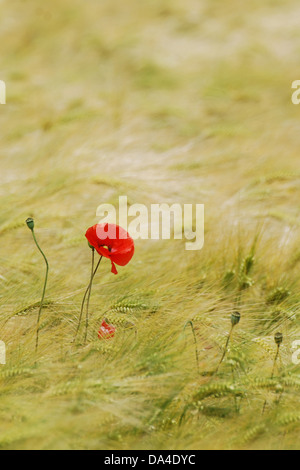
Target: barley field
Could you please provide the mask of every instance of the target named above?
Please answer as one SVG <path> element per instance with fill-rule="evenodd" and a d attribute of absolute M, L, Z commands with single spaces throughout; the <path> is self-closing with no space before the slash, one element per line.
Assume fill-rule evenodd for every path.
<path fill-rule="evenodd" d="M 0 0 L 0 77 L 7 85 L 7 104 L 0 106 L 1 149 L 0 195 L 0 340 L 6 344 L 6 365 L 0 365 L 0 449 L 98 449 L 113 450 L 246 449 L 299 450 L 300 424 L 299 398 L 300 384 L 299 366 L 292 359 L 294 342 L 300 339 L 300 231 L 300 187 L 299 130 L 300 108 L 291 103 L 291 83 L 300 78 L 298 60 L 300 48 L 299 1 L 255 0 L 246 3 L 236 0 L 53 0 L 49 3 L 38 0 Z M 83 296 L 89 281 L 91 256 L 85 237 L 87 228 L 97 223 L 96 208 L 103 203 L 118 205 L 120 195 L 127 195 L 129 204 L 205 204 L 205 247 L 200 251 L 185 251 L 185 240 L 137 240 L 134 259 L 115 276 L 111 274 L 109 261 L 105 259 L 95 280 L 90 302 L 90 321 L 86 343 L 83 326 L 73 343 Z M 46 269 L 25 222 L 28 217 L 34 217 L 36 236 L 50 263 L 49 281 L 40 326 L 39 348 L 35 354 L 36 324 Z M 98 331 L 104 317 L 117 329 L 112 339 L 98 339 Z M 225 351 L 233 311 L 238 310 L 242 316 Z M 273 335 L 283 333 L 283 343 L 277 348 Z"/>

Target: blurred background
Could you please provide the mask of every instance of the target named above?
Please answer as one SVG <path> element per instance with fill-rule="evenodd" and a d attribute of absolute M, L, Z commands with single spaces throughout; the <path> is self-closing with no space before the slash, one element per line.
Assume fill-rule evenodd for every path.
<path fill-rule="evenodd" d="M 297 53 L 299 49 L 297 7 L 295 1 L 279 2 L 275 0 L 255 1 L 248 6 L 233 0 L 225 5 L 218 0 L 150 1 L 122 3 L 115 1 L 72 1 L 53 2 L 51 8 L 32 0 L 11 2 L 1 1 L 1 79 L 7 83 L 7 106 L 1 108 L 1 180 L 3 194 L 16 196 L 14 218 L 19 210 L 18 201 L 29 210 L 40 209 L 42 197 L 47 205 L 47 219 L 53 214 L 47 196 L 59 195 L 60 207 L 55 217 L 72 224 L 74 212 L 81 211 L 93 218 L 97 206 L 110 195 L 94 185 L 108 178 L 134 184 L 141 193 L 138 198 L 149 197 L 150 201 L 176 200 L 205 202 L 208 206 L 208 215 L 217 208 L 234 207 L 239 200 L 242 215 L 275 213 L 292 219 L 298 216 L 296 187 L 291 188 L 291 174 L 297 175 L 299 135 L 297 131 L 299 108 L 291 105 L 291 83 L 298 78 Z M 83 193 L 80 199 L 70 197 L 73 190 Z M 74 185 L 77 178 L 83 186 L 90 183 L 91 187 Z M 282 175 L 276 190 L 272 190 Z"/>
<path fill-rule="evenodd" d="M 300 78 L 298 59 L 300 50 L 300 4 L 295 0 L 254 0 L 250 2 L 211 0 L 52 0 L 50 4 L 36 0 L 0 0 L 0 79 L 7 83 L 7 105 L 0 105 L 0 237 L 0 288 L 2 339 L 8 344 L 8 368 L 13 371 L 34 366 L 33 344 L 36 304 L 40 299 L 41 261 L 23 222 L 29 216 L 35 217 L 39 239 L 50 259 L 51 273 L 48 295 L 50 305 L 41 345 L 42 364 L 36 379 L 25 376 L 3 385 L 6 391 L 1 417 L 2 447 L 149 448 L 251 447 L 253 408 L 240 424 L 235 417 L 226 424 L 235 436 L 250 432 L 250 442 L 224 441 L 220 417 L 202 423 L 207 433 L 197 437 L 189 428 L 174 432 L 154 423 L 154 415 L 166 423 L 161 407 L 161 395 L 168 399 L 194 380 L 192 343 L 185 356 L 177 357 L 172 338 L 160 337 L 161 343 L 147 344 L 162 330 L 177 331 L 200 310 L 206 319 L 197 339 L 212 352 L 204 361 L 216 361 L 221 351 L 228 318 L 236 293 L 233 288 L 224 294 L 222 279 L 234 278 L 236 267 L 258 236 L 256 281 L 244 297 L 248 332 L 254 337 L 270 337 L 271 355 L 265 359 L 260 350 L 247 351 L 260 372 L 272 369 L 272 333 L 283 324 L 288 340 L 283 356 L 289 366 L 292 339 L 298 339 L 299 271 L 300 106 L 291 104 L 292 82 Z M 90 333 L 90 342 L 96 341 L 96 327 L 108 305 L 127 295 L 138 297 L 150 312 L 142 343 L 146 348 L 132 351 L 128 364 L 115 352 L 116 364 L 107 373 L 112 381 L 108 388 L 90 392 L 90 406 L 82 395 L 95 374 L 104 375 L 93 352 L 65 352 L 66 342 L 73 334 L 84 287 L 88 281 L 90 259 L 84 236 L 87 227 L 98 222 L 95 209 L 102 203 L 118 204 L 119 195 L 128 195 L 128 203 L 197 203 L 206 205 L 206 246 L 200 253 L 186 252 L 182 241 L 138 241 L 135 261 L 112 280 L 107 265 L 94 297 L 95 327 Z M 254 436 L 253 447 L 298 447 L 294 434 L 279 445 L 276 432 L 271 437 L 264 421 Z M 115 411 L 110 410 L 99 428 L 99 399 L 109 402 L 117 374 L 129 394 L 115 399 Z M 44 402 L 52 387 L 77 379 L 77 361 L 89 364 L 71 394 L 68 387 L 57 402 Z M 132 418 L 133 396 L 128 380 L 136 375 L 153 379 L 132 386 L 141 396 Z M 284 310 L 265 301 L 280 288 Z M 178 379 L 162 376 L 160 395 L 156 396 L 155 378 L 173 371 Z M 101 358 L 101 368 L 112 363 L 107 356 Z M 40 405 L 38 412 L 31 403 L 33 394 Z M 181 414 L 175 406 L 170 422 Z M 145 320 L 141 315 L 132 320 L 138 323 Z M 23 423 L 16 432 L 15 422 Z"/>

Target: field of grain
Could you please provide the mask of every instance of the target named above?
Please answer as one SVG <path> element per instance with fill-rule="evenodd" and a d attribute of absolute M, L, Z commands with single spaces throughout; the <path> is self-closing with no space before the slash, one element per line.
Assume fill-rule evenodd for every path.
<path fill-rule="evenodd" d="M 238 0 L 53 0 L 49 3 L 38 0 L 0 0 L 0 79 L 7 83 L 7 104 L 0 106 L 1 151 L 0 196 L 0 340 L 6 343 L 6 365 L 0 365 L 0 449 L 299 449 L 300 420 L 299 403 L 300 379 L 299 368 L 292 360 L 294 341 L 300 340 L 300 230 L 300 158 L 300 107 L 291 103 L 291 83 L 300 78 L 298 61 L 300 48 L 299 1 L 255 0 L 246 3 Z M 96 279 L 90 305 L 91 317 L 86 345 L 81 330 L 77 342 L 73 343 L 82 298 L 90 276 L 90 252 L 84 235 L 87 228 L 97 223 L 96 210 L 101 203 L 118 204 L 119 195 L 127 195 L 129 203 L 205 204 L 205 246 L 200 252 L 185 251 L 184 240 L 137 240 L 135 258 L 114 277 L 106 259 Z M 41 325 L 39 350 L 35 355 L 36 320 L 43 286 L 44 264 L 25 222 L 28 216 L 35 219 L 36 235 L 50 262 L 50 275 Z M 237 307 L 242 319 L 234 330 L 226 357 L 216 373 L 231 326 L 229 317 Z M 98 340 L 97 333 L 104 316 L 117 328 L 117 335 L 109 340 Z M 285 337 L 273 372 L 276 345 L 273 336 L 280 331 Z"/>

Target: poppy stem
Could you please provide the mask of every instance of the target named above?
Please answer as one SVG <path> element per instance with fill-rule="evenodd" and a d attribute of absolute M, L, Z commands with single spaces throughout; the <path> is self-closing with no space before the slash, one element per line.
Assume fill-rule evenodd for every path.
<path fill-rule="evenodd" d="M 272 374 L 271 378 L 273 379 L 275 374 L 275 371 L 278 359 L 280 358 L 280 344 L 277 344 L 277 350 L 276 355 L 274 361 L 273 367 Z"/>
<path fill-rule="evenodd" d="M 94 276 L 94 271 L 95 253 L 95 249 L 93 249 L 92 252 L 92 263 L 91 276 L 90 287 L 87 299 L 86 318 L 86 325 L 85 334 L 84 343 L 86 343 L 87 337 L 88 328 L 89 322 L 89 306 L 91 294 L 93 278 Z"/>
<path fill-rule="evenodd" d="M 47 285 L 49 269 L 49 266 L 48 261 L 44 253 L 40 247 L 37 241 L 35 234 L 34 229 L 30 230 L 32 231 L 33 238 L 38 249 L 42 255 L 45 261 L 46 267 L 46 272 L 44 285 L 42 297 L 39 309 L 37 321 L 36 337 L 36 341 L 35 352 L 39 351 L 38 350 L 39 340 L 40 322 L 42 310 L 44 302 Z"/>
<path fill-rule="evenodd" d="M 226 344 L 224 349 L 223 354 L 216 370 L 215 373 L 216 374 L 218 373 L 219 369 L 225 358 L 227 353 L 229 344 L 231 339 L 234 327 L 234 325 L 232 325 L 231 330 L 228 336 Z"/>
<path fill-rule="evenodd" d="M 277 350 L 273 365 L 272 373 L 271 375 L 271 379 L 273 379 L 275 374 L 275 371 L 278 359 L 280 356 L 280 344 L 277 345 Z M 267 398 L 264 403 L 262 414 L 264 414 L 267 406 Z"/>
<path fill-rule="evenodd" d="M 190 325 L 192 330 L 194 340 L 195 350 L 196 359 L 197 369 L 198 374 L 200 374 L 199 358 L 199 354 L 198 349 L 197 339 L 193 322 L 192 321 L 188 321 L 185 325 L 184 330 Z"/>
<path fill-rule="evenodd" d="M 103 257 L 101 256 L 96 268 L 92 274 L 90 282 L 88 286 L 84 295 L 81 307 L 81 311 L 80 314 L 77 328 L 73 342 L 75 342 L 76 339 L 80 329 L 83 313 L 85 302 L 88 295 L 89 293 L 89 296 L 91 291 L 93 280 L 97 272 Z M 94 258 L 94 248 L 93 250 L 93 260 Z"/>

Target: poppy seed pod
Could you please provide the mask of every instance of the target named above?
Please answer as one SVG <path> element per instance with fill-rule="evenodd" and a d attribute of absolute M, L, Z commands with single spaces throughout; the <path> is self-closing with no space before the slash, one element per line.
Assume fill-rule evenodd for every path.
<path fill-rule="evenodd" d="M 282 344 L 283 340 L 283 334 L 279 332 L 275 334 L 275 342 L 279 347 Z"/>
<path fill-rule="evenodd" d="M 34 228 L 34 220 L 32 218 L 28 218 L 26 221 L 26 223 L 28 227 L 32 232 Z"/>
<path fill-rule="evenodd" d="M 241 318 L 241 314 L 240 313 L 236 311 L 237 312 L 233 312 L 233 314 L 231 316 L 231 320 L 232 326 L 237 326 L 235 325 L 239 324 Z"/>

